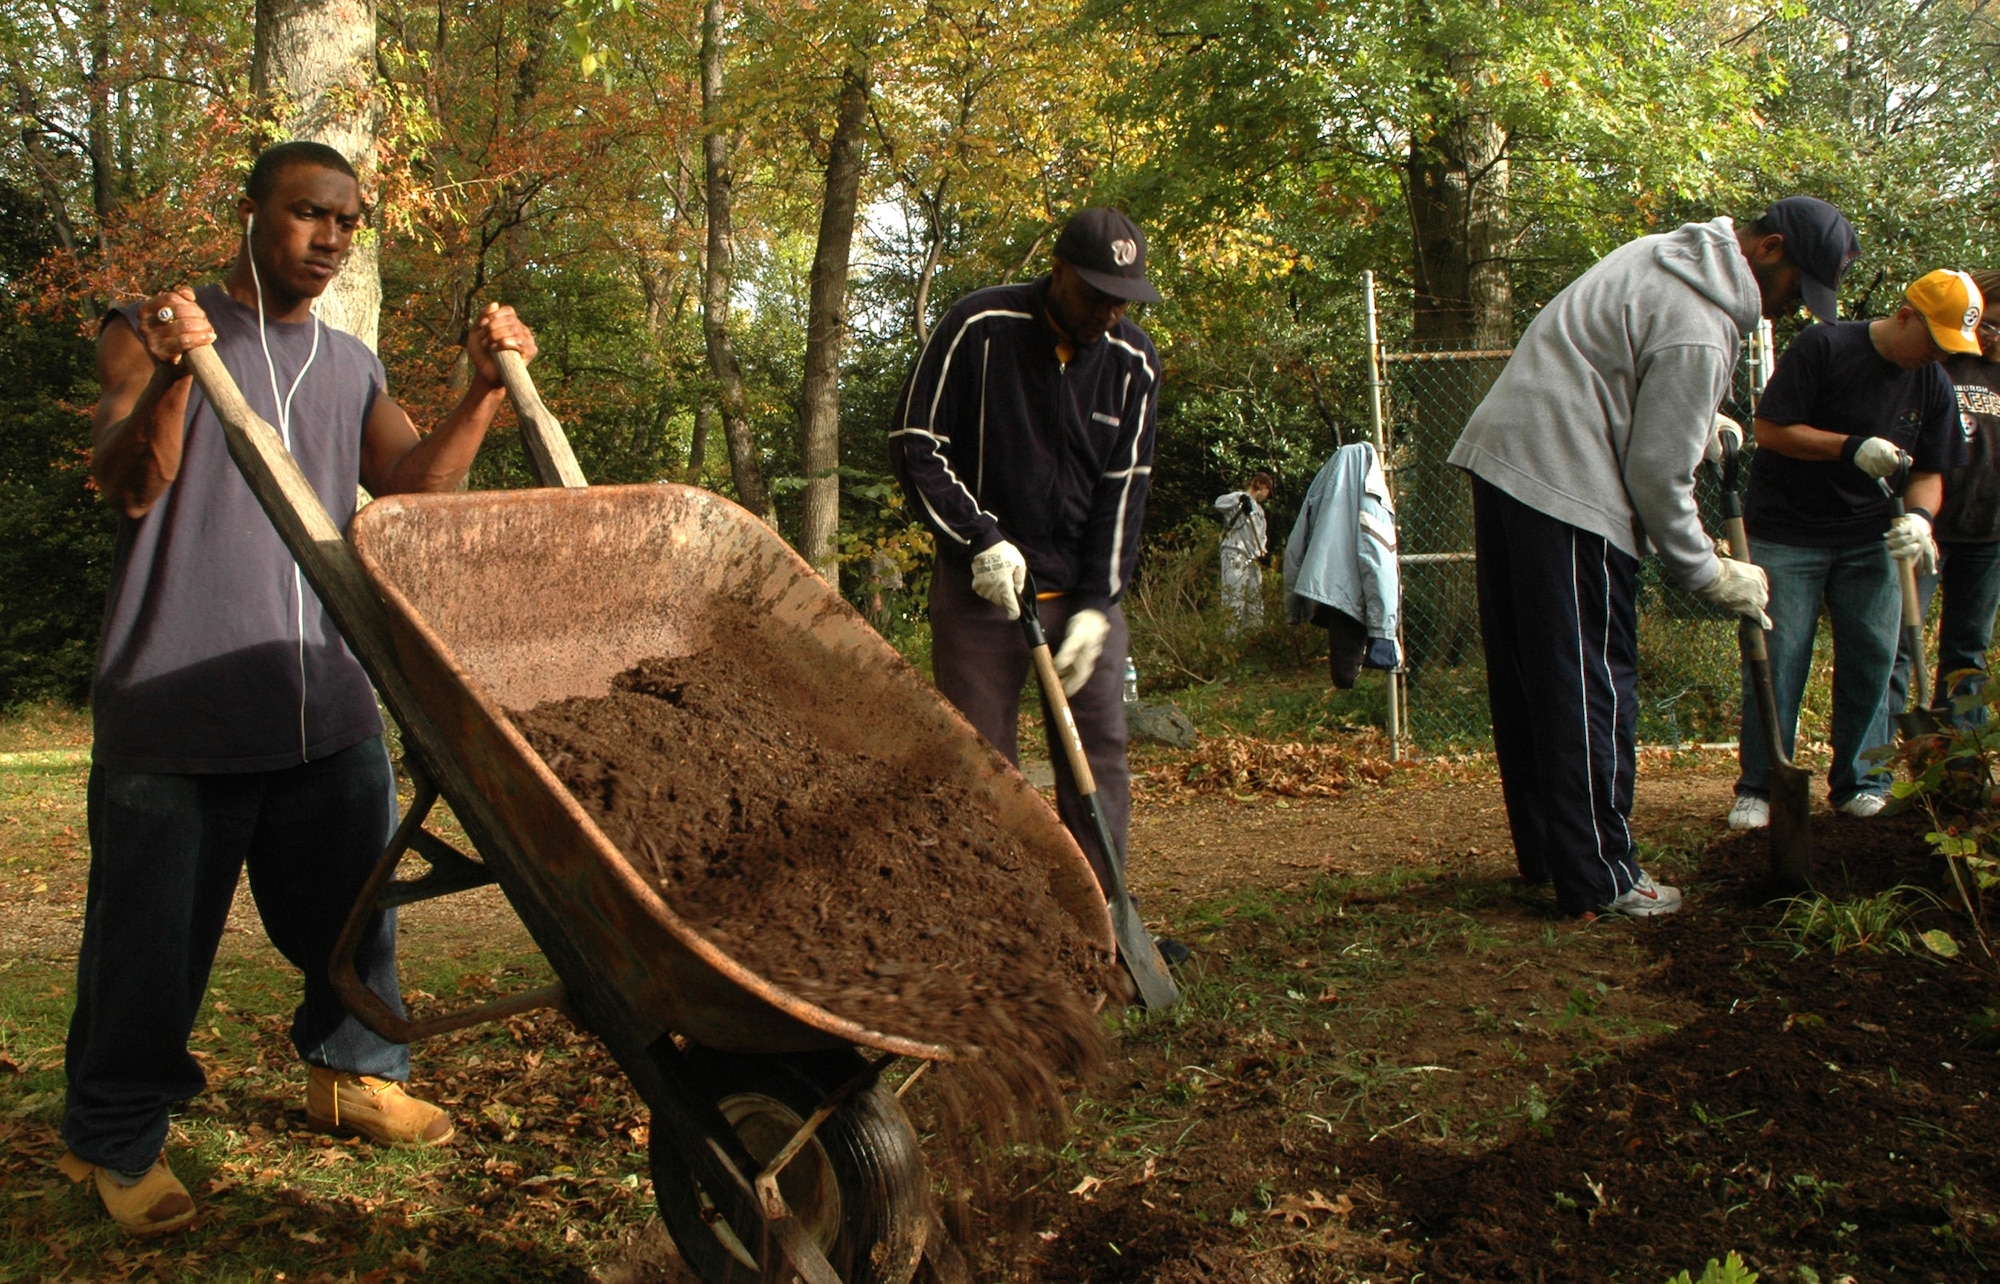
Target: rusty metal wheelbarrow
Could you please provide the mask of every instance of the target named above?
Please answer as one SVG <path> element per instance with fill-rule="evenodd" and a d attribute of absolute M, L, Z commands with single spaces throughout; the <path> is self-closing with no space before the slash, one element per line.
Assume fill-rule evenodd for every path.
<path fill-rule="evenodd" d="M 965 1268 L 938 1223 L 911 1123 L 878 1075 L 894 1058 L 950 1059 L 950 1047 L 865 1028 L 797 997 L 740 964 L 684 923 L 608 841 L 508 720 L 505 709 L 607 692 L 610 678 L 645 657 L 685 655 L 709 643 L 706 602 L 744 593 L 793 633 L 797 662 L 807 673 L 838 665 L 872 688 L 871 715 L 900 728 L 899 753 L 972 787 L 1045 866 L 1060 909 L 1108 953 L 1112 944 L 1105 902 L 1082 854 L 1047 804 L 768 526 L 734 504 L 703 490 L 668 484 L 586 489 L 569 446 L 514 353 L 499 354 L 534 469 L 548 490 L 389 497 L 367 505 L 344 541 L 273 430 L 253 413 L 210 348 L 186 357 L 225 428 L 232 456 L 399 723 L 416 796 L 355 909 L 333 967 L 335 986 L 357 1018 L 389 1039 L 409 1041 L 543 1006 L 559 1006 L 604 1043 L 651 1109 L 651 1163 L 660 1212 L 690 1265 L 711 1282 L 802 1279 L 814 1284 L 966 1278 Z M 420 1021 L 402 1018 L 359 982 L 352 947 L 374 910 L 497 882 L 550 962 L 560 985 Z M 439 795 L 448 800 L 480 856 L 467 857 L 422 827 Z M 395 878 L 409 851 L 430 866 L 421 878 Z"/>

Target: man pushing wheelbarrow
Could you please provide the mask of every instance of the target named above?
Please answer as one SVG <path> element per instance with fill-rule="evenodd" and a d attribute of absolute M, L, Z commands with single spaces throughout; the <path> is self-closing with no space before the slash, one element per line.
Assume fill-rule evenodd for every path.
<path fill-rule="evenodd" d="M 509 308 L 488 304 L 465 339 L 473 377 L 459 405 L 423 439 L 387 391 L 382 365 L 361 342 L 320 322 L 312 306 L 339 271 L 364 214 L 354 169 L 337 151 L 314 142 L 285 142 L 258 157 L 238 205 L 243 241 L 222 285 L 169 291 L 108 314 L 98 344 L 102 396 L 95 415 L 93 477 L 121 520 L 93 694 L 94 746 L 87 800 L 92 868 L 66 1059 L 65 1173 L 93 1181 L 111 1217 L 135 1235 L 171 1232 L 192 1222 L 196 1206 L 163 1155 L 170 1106 L 202 1091 L 206 1077 L 186 1048 L 241 868 L 246 867 L 266 933 L 305 978 L 291 1038 L 306 1067 L 307 1122 L 392 1145 L 437 1145 L 454 1132 L 443 1111 L 404 1092 L 410 1054 L 354 1020 L 329 986 L 326 965 L 354 899 L 396 825 L 395 783 L 371 684 L 227 454 L 215 412 L 190 378 L 185 353 L 212 345 L 258 412 L 277 425 L 335 522 L 347 526 L 360 482 L 375 494 L 453 490 L 462 483 L 504 395 L 495 353 L 536 354 L 534 337 Z M 399 1011 L 393 912 L 373 921 L 357 958 L 369 987 Z"/>

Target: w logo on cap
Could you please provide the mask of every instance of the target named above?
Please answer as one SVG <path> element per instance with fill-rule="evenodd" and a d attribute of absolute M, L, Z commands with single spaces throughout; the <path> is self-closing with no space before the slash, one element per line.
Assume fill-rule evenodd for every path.
<path fill-rule="evenodd" d="M 1110 242 L 1111 255 L 1115 264 L 1121 267 L 1129 266 L 1135 262 L 1138 252 L 1135 241 L 1120 238 Z"/>

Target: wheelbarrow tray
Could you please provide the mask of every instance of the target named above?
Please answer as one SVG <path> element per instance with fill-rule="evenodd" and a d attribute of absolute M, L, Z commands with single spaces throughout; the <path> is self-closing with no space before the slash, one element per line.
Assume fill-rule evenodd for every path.
<path fill-rule="evenodd" d="M 689 486 L 653 485 L 388 497 L 363 508 L 348 538 L 386 609 L 398 665 L 480 802 L 457 808 L 497 880 L 574 994 L 579 982 L 609 988 L 624 1016 L 647 1027 L 620 1032 L 645 1044 L 669 1031 L 725 1052 L 785 1053 L 856 1044 L 929 1059 L 954 1055 L 947 1046 L 871 1029 L 807 1002 L 739 963 L 680 917 L 612 844 L 513 725 L 506 712 L 560 699 L 606 695 L 612 678 L 645 658 L 688 656 L 716 642 L 717 602 L 733 597 L 789 633 L 791 645 L 772 649 L 804 676 L 841 669 L 870 698 L 814 718 L 833 751 L 863 753 L 954 779 L 981 800 L 1046 870 L 1051 895 L 1088 940 L 1110 952 L 1112 941 L 1105 903 L 1086 860 L 1047 802 L 803 560 L 762 521 L 718 495 Z"/>

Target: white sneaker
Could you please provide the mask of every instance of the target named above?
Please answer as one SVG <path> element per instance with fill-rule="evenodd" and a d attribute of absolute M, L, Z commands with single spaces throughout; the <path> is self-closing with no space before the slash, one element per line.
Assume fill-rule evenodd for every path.
<path fill-rule="evenodd" d="M 1769 825 L 1770 817 L 1769 803 L 1767 799 L 1745 794 L 1738 794 L 1727 816 L 1728 828 L 1741 831 L 1765 828 Z"/>
<path fill-rule="evenodd" d="M 1888 800 L 1886 796 L 1878 793 L 1861 793 L 1852 797 L 1840 805 L 1837 810 L 1848 816 L 1859 819 L 1873 818 L 1883 810 Z"/>
<path fill-rule="evenodd" d="M 1656 884 L 1649 874 L 1640 869 L 1634 883 L 1628 891 L 1603 907 L 1600 912 L 1621 914 L 1641 918 L 1671 914 L 1680 908 L 1682 900 L 1681 892 L 1673 886 Z"/>

